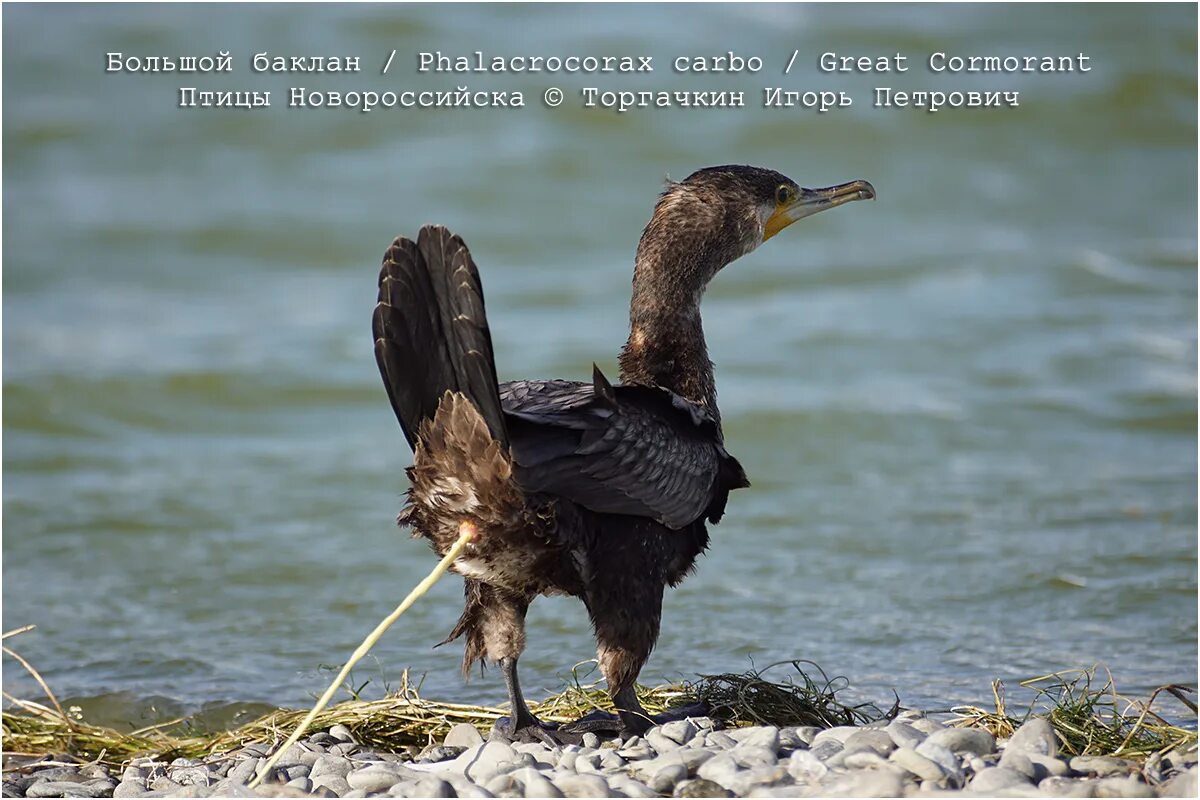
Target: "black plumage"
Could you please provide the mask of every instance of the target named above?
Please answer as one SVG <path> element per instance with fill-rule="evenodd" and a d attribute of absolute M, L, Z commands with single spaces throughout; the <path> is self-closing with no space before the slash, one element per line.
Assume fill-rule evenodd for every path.
<path fill-rule="evenodd" d="M 596 632 L 599 662 L 619 714 L 614 722 L 627 731 L 642 731 L 652 723 L 633 694 L 634 681 L 658 638 L 663 588 L 680 582 L 709 543 L 706 523 L 721 520 L 730 491 L 749 485 L 740 463 L 725 451 L 713 376 L 700 323 L 699 306 L 706 285 L 719 270 L 798 218 L 875 193 L 865 181 L 809 191 L 771 170 L 734 166 L 704 169 L 663 191 L 637 248 L 629 339 L 620 356 L 622 385 L 612 385 L 595 366 L 592 383 L 535 379 L 498 384 L 478 271 L 463 241 L 440 226 L 423 227 L 416 242 L 400 237 L 385 254 L 373 322 L 376 356 L 390 400 L 414 453 L 407 504 L 399 518 L 443 555 L 457 537 L 461 522 L 472 522 L 481 533 L 452 567 L 465 578 L 466 606 L 450 638 L 465 637 L 464 672 L 483 657 L 501 664 L 513 710 L 510 734 L 546 736 L 524 704 L 515 667 L 524 646 L 524 616 L 530 602 L 540 594 L 569 594 L 583 599 Z M 574 729 L 601 728 L 612 722 L 594 718 Z"/>

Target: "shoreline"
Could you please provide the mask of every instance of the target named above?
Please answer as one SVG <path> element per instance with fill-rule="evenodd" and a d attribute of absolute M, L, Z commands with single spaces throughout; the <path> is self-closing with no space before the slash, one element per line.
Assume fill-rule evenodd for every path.
<path fill-rule="evenodd" d="M 396 753 L 363 745 L 345 724 L 310 734 L 286 752 L 263 784 L 253 791 L 247 787 L 275 743 L 254 742 L 206 759 L 138 757 L 119 770 L 98 763 L 70 764 L 61 755 L 18 763 L 19 756 L 5 756 L 4 797 L 205 797 L 214 796 L 319 797 L 642 797 L 937 796 L 950 794 L 1031 797 L 1196 797 L 1198 769 L 1196 741 L 1151 756 L 1143 762 L 1110 756 L 1069 756 L 1051 725 L 1042 717 L 1031 717 L 1006 739 L 978 727 L 951 727 L 917 711 L 901 711 L 894 717 L 856 725 L 722 728 L 721 722 L 705 717 L 669 723 L 622 742 L 586 735 L 582 745 L 509 744 L 493 734 L 486 740 L 472 724 L 460 723 L 420 753 Z"/>

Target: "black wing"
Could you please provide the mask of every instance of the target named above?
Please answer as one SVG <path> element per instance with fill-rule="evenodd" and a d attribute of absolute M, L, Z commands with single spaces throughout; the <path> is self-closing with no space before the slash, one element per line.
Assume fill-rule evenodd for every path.
<path fill-rule="evenodd" d="M 749 485 L 740 464 L 723 449 L 718 424 L 700 407 L 664 389 L 638 386 L 611 386 L 597 368 L 593 385 L 567 381 L 517 381 L 499 386 L 518 483 L 527 490 L 560 495 L 594 511 L 648 517 L 676 530 L 707 516 L 715 523 L 722 515 L 729 490 Z"/>

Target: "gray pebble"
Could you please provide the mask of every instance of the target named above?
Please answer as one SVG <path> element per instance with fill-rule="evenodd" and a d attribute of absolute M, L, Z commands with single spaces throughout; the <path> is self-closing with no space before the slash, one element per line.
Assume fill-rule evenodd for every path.
<path fill-rule="evenodd" d="M 1075 780 L 1063 777 L 1052 776 L 1044 779 L 1038 785 L 1038 789 L 1042 794 L 1054 797 L 1095 797 L 1095 780 Z"/>
<path fill-rule="evenodd" d="M 347 756 L 359 750 L 359 745 L 351 742 L 340 742 L 327 748 L 327 754 L 335 756 Z"/>
<path fill-rule="evenodd" d="M 801 736 L 798 729 L 794 727 L 785 727 L 779 729 L 779 747 L 793 750 L 798 749 L 807 748 L 808 744 Z"/>
<path fill-rule="evenodd" d="M 248 757 L 236 762 L 230 769 L 227 774 L 226 778 L 235 783 L 242 784 L 247 784 L 252 780 L 256 773 L 257 768 L 262 759 L 254 757 Z"/>
<path fill-rule="evenodd" d="M 862 729 L 847 737 L 844 743 L 844 749 L 847 754 L 864 750 L 868 750 L 885 757 L 891 753 L 896 747 L 896 743 L 885 730 L 871 729 Z"/>
<path fill-rule="evenodd" d="M 568 774 L 560 776 L 553 780 L 554 784 L 565 797 L 605 797 L 610 795 L 610 788 L 606 780 L 599 775 L 585 774 Z"/>
<path fill-rule="evenodd" d="M 74 781 L 61 781 L 46 780 L 35 782 L 26 789 L 25 796 L 34 798 L 57 797 L 102 797 L 108 794 L 87 784 Z"/>
<path fill-rule="evenodd" d="M 661 796 L 645 785 L 624 774 L 616 774 L 608 778 L 613 797 L 622 795 L 633 798 L 653 798 Z"/>
<path fill-rule="evenodd" d="M 415 784 L 412 796 L 416 797 L 437 798 L 450 798 L 457 797 L 457 794 L 452 786 L 446 781 L 433 775 L 420 781 Z"/>
<path fill-rule="evenodd" d="M 352 789 L 341 796 L 344 798 L 365 798 L 369 796 L 368 791 L 361 789 Z"/>
<path fill-rule="evenodd" d="M 329 735 L 343 743 L 357 743 L 357 741 L 347 726 L 343 724 L 334 724 L 328 731 Z"/>
<path fill-rule="evenodd" d="M 446 736 L 443 742 L 445 746 L 468 748 L 481 744 L 484 740 L 482 735 L 474 726 L 467 723 L 459 723 L 452 727 Z"/>
<path fill-rule="evenodd" d="M 170 777 L 177 783 L 184 786 L 198 785 L 203 786 L 208 786 L 213 782 L 210 778 L 210 774 L 206 768 L 199 766 L 188 766 L 181 768 L 172 770 Z"/>
<path fill-rule="evenodd" d="M 658 729 L 665 737 L 681 745 L 687 743 L 699 732 L 699 728 L 688 719 L 669 722 L 663 725 Z"/>
<path fill-rule="evenodd" d="M 1115 777 L 1102 778 L 1096 783 L 1095 797 L 1154 797 L 1154 790 L 1135 776 Z"/>
<path fill-rule="evenodd" d="M 309 777 L 314 788 L 323 786 L 329 789 L 337 796 L 342 796 L 351 789 L 346 777 L 332 773 L 327 773 Z"/>
<path fill-rule="evenodd" d="M 183 786 L 175 781 L 165 776 L 154 779 L 149 785 L 149 789 L 156 792 L 163 791 L 161 792 L 176 793 L 182 790 Z"/>
<path fill-rule="evenodd" d="M 987 794 L 1010 788 L 1028 786 L 1032 785 L 1027 776 L 1010 768 L 997 766 L 987 768 L 978 773 L 967 787 L 973 791 Z"/>
<path fill-rule="evenodd" d="M 1006 750 L 1001 756 L 999 760 L 999 765 L 1016 771 L 1026 776 L 1032 781 L 1036 781 L 1039 777 L 1039 770 L 1030 757 L 1023 752 L 1014 750 Z"/>
<path fill-rule="evenodd" d="M 714 731 L 704 734 L 704 746 L 711 747 L 716 747 L 722 749 L 731 749 L 738 744 L 737 740 L 725 733 L 720 731 Z"/>
<path fill-rule="evenodd" d="M 736 780 L 741 768 L 731 751 L 714 756 L 699 767 L 697 771 L 697 776 L 720 785 L 732 791 L 732 787 Z"/>
<path fill-rule="evenodd" d="M 440 745 L 434 745 L 427 748 L 420 754 L 416 760 L 419 763 L 436 763 L 453 759 L 464 753 L 467 747 Z"/>
<path fill-rule="evenodd" d="M 647 745 L 643 741 L 631 746 L 627 745 L 616 752 L 628 761 L 636 760 L 649 759 L 655 757 L 655 752 Z"/>
<path fill-rule="evenodd" d="M 821 793 L 828 796 L 861 797 L 901 797 L 904 791 L 904 783 L 897 771 L 883 769 L 840 774 L 821 784 Z"/>
<path fill-rule="evenodd" d="M 796 781 L 805 781 L 811 778 L 818 779 L 824 776 L 829 770 L 827 766 L 809 750 L 799 750 L 792 753 L 788 763 L 788 771 Z"/>
<path fill-rule="evenodd" d="M 650 780 L 648 784 L 650 788 L 661 794 L 668 794 L 672 792 L 676 784 L 688 778 L 689 774 L 687 768 L 681 763 L 666 765 L 657 771 Z"/>
<path fill-rule="evenodd" d="M 344 757 L 326 754 L 318 757 L 310 769 L 309 777 L 315 780 L 319 775 L 334 775 L 344 777 L 348 774 L 352 767 L 351 761 Z M 242 764 L 230 771 L 230 778 L 241 774 Z M 250 761 L 251 770 L 254 771 L 254 762 Z"/>
<path fill-rule="evenodd" d="M 940 765 L 911 748 L 905 747 L 898 747 L 890 756 L 891 761 L 924 781 L 937 781 L 943 779 L 946 774 Z"/>
<path fill-rule="evenodd" d="M 1034 779 L 1039 782 L 1048 776 L 1067 776 L 1072 771 L 1066 762 L 1058 758 L 1031 753 L 1024 755 L 1034 768 Z"/>
<path fill-rule="evenodd" d="M 931 741 L 928 739 L 916 748 L 916 752 L 937 763 L 943 770 L 954 787 L 961 787 L 963 779 L 963 775 L 960 759 L 951 751 L 943 746 Z"/>
<path fill-rule="evenodd" d="M 599 737 L 594 733 L 589 732 L 584 734 L 582 738 L 582 746 L 587 749 L 597 749 L 600 745 Z"/>
<path fill-rule="evenodd" d="M 844 749 L 842 743 L 834 739 L 828 739 L 823 741 L 819 741 L 815 739 L 809 751 L 820 760 L 825 761 L 829 759 Z"/>
<path fill-rule="evenodd" d="M 778 760 L 775 749 L 757 745 L 748 742 L 744 742 L 727 752 L 741 768 L 750 769 L 775 766 Z"/>
<path fill-rule="evenodd" d="M 844 745 L 844 742 L 861 729 L 851 726 L 837 726 L 832 728 L 824 729 L 817 733 L 810 744 L 810 746 L 815 747 L 826 741 L 832 740 Z"/>
<path fill-rule="evenodd" d="M 49 781 L 58 782 L 70 782 L 81 783 L 86 780 L 77 767 L 52 767 L 35 770 L 28 775 L 35 782 Z"/>
<path fill-rule="evenodd" d="M 900 720 L 896 720 L 887 726 L 886 731 L 898 747 L 908 747 L 914 749 L 926 738 L 927 734 L 918 730 L 909 723 Z"/>
<path fill-rule="evenodd" d="M 307 794 L 312 789 L 312 782 L 306 777 L 299 777 L 288 781 L 285 785 L 299 790 Z"/>
<path fill-rule="evenodd" d="M 1045 719 L 1034 716 L 1021 725 L 1009 740 L 1006 747 L 1006 751 L 1023 752 L 1033 752 L 1041 755 L 1056 756 L 1058 751 L 1058 741 L 1051 726 Z"/>
<path fill-rule="evenodd" d="M 1194 767 L 1184 772 L 1179 773 L 1162 784 L 1158 787 L 1160 796 L 1169 797 L 1196 797 L 1198 793 L 1198 770 Z"/>
<path fill-rule="evenodd" d="M 780 746 L 779 729 L 772 726 L 756 726 L 730 731 L 726 734 L 742 745 L 761 747 L 777 752 Z"/>
<path fill-rule="evenodd" d="M 888 764 L 887 759 L 874 750 L 868 749 L 863 749 L 847 753 L 844 751 L 833 759 L 841 758 L 841 765 L 849 769 L 858 769 L 877 768 Z"/>
<path fill-rule="evenodd" d="M 1070 759 L 1069 765 L 1071 769 L 1079 773 L 1095 775 L 1099 777 L 1105 777 L 1129 775 L 1137 770 L 1137 766 L 1134 762 L 1119 758 L 1107 756 L 1077 756 Z"/>
<path fill-rule="evenodd" d="M 951 727 L 943 730 L 936 731 L 928 736 L 928 741 L 937 743 L 956 753 L 967 752 L 979 756 L 988 755 L 996 751 L 996 744 L 995 737 L 987 731 L 975 728 L 957 728 Z"/>
<path fill-rule="evenodd" d="M 941 723 L 923 716 L 912 719 L 909 723 L 913 728 L 928 735 L 940 730 L 944 730 L 947 727 Z"/>
<path fill-rule="evenodd" d="M 718 784 L 702 778 L 696 778 L 679 783 L 674 790 L 673 797 L 680 798 L 703 797 L 729 797 L 730 793 Z"/>
<path fill-rule="evenodd" d="M 518 794 L 521 790 L 518 781 L 509 773 L 500 773 L 492 776 L 483 783 L 484 788 L 495 796 L 501 797 Z"/>
<path fill-rule="evenodd" d="M 681 747 L 681 743 L 672 738 L 668 737 L 662 732 L 661 728 L 651 728 L 645 735 L 645 740 L 657 753 L 662 754 Z"/>

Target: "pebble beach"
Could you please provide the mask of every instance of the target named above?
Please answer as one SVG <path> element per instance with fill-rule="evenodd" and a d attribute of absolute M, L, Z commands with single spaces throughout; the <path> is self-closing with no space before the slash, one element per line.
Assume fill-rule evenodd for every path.
<path fill-rule="evenodd" d="M 361 746 L 343 725 L 313 734 L 290 748 L 257 788 L 248 787 L 265 764 L 272 745 L 258 742 L 206 760 L 137 758 L 118 771 L 99 764 L 78 764 L 61 755 L 23 763 L 12 757 L 5 762 L 3 797 L 465 797 L 777 797 L 816 796 L 1195 797 L 1197 793 L 1197 746 L 1157 754 L 1142 764 L 1113 756 L 1065 756 L 1050 725 L 1040 717 L 1027 720 L 1010 739 L 998 740 L 984 730 L 949 727 L 916 711 L 903 711 L 893 720 L 856 727 L 756 727 L 725 729 L 707 717 L 671 722 L 624 741 L 604 741 L 589 733 L 580 745 L 510 744 L 494 733 L 486 739 L 471 725 L 458 724 L 439 742 L 420 752 L 388 753 Z"/>

